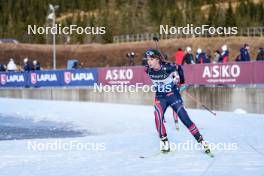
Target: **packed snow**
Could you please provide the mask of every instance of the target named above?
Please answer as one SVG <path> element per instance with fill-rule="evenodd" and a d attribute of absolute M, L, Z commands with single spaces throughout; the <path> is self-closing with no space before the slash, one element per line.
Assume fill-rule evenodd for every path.
<path fill-rule="evenodd" d="M 185 150 L 179 149 L 167 154 L 159 154 L 159 139 L 155 127 L 152 106 L 111 104 L 103 103 L 30 100 L 25 100 L 1 98 L 0 103 L 0 140 L 0 176 L 12 176 L 16 175 L 23 176 L 66 176 L 70 175 L 81 176 L 99 176 L 112 175 L 141 176 L 179 175 L 198 176 L 247 175 L 262 176 L 264 169 L 263 157 L 264 153 L 264 114 L 258 114 L 223 112 L 217 112 L 217 117 L 204 110 L 187 109 L 190 116 L 200 130 L 206 140 L 211 144 L 220 144 L 221 148 L 213 150 L 215 157 L 211 158 L 199 150 L 191 149 Z M 180 122 L 180 130 L 176 131 L 172 116 L 172 110 L 168 109 L 165 115 L 168 137 L 171 143 L 176 145 L 189 143 L 196 144 L 193 138 L 185 127 Z M 139 156 L 147 156 L 143 159 Z"/>

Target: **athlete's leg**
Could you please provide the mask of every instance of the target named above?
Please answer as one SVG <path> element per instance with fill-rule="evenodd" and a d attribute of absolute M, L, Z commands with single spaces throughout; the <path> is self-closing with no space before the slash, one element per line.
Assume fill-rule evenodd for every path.
<path fill-rule="evenodd" d="M 175 122 L 178 122 L 178 118 L 179 118 L 176 112 L 172 109 L 173 111 L 173 117 Z"/>
<path fill-rule="evenodd" d="M 179 121 L 178 120 L 179 118 L 176 112 L 172 109 L 173 111 L 173 117 L 175 125 L 176 130 L 179 130 Z"/>
<path fill-rule="evenodd" d="M 189 130 L 191 133 L 195 138 L 198 142 L 200 142 L 204 139 L 203 138 L 200 133 L 198 129 L 194 123 L 193 123 L 185 109 L 183 105 L 182 99 L 181 99 L 180 95 L 174 94 L 171 95 L 166 98 L 169 99 L 170 105 L 173 109 L 178 115 L 180 119 L 183 123 Z"/>
<path fill-rule="evenodd" d="M 164 123 L 164 114 L 167 107 L 168 106 L 166 100 L 163 98 L 156 98 L 154 104 L 155 112 L 154 110 L 155 120 L 156 128 L 160 138 L 166 137 L 167 136 L 166 129 Z"/>

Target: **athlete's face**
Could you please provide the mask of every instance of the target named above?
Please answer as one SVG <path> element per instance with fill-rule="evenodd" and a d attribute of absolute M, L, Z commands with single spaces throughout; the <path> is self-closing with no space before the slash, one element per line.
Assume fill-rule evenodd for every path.
<path fill-rule="evenodd" d="M 150 68 L 157 69 L 161 68 L 160 67 L 159 59 L 155 58 L 148 58 L 147 62 Z"/>

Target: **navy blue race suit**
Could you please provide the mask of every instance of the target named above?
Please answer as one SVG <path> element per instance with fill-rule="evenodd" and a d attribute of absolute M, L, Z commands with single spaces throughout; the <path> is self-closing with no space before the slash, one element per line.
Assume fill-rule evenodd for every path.
<path fill-rule="evenodd" d="M 155 70 L 146 66 L 145 70 L 148 75 L 152 81 L 155 87 L 156 92 L 154 104 L 155 112 L 154 110 L 156 128 L 158 132 L 160 138 L 167 137 L 166 130 L 164 123 L 164 115 L 166 110 L 168 106 L 171 106 L 185 126 L 186 126 L 198 142 L 201 142 L 203 139 L 197 127 L 191 120 L 183 105 L 183 101 L 179 92 L 177 85 L 173 81 L 173 76 L 172 76 L 174 72 L 178 72 L 180 79 L 180 84 L 184 84 L 184 75 L 181 66 L 173 64 L 167 63 L 161 63 L 161 67 L 160 70 Z"/>

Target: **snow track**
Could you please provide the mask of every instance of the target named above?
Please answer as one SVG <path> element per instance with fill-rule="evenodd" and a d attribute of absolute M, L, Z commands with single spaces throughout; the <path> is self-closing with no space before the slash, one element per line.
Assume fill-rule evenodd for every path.
<path fill-rule="evenodd" d="M 246 175 L 262 176 L 264 169 L 263 155 L 264 153 L 264 114 L 240 114 L 228 112 L 217 112 L 216 118 L 206 111 L 200 110 L 187 110 L 190 116 L 200 130 L 206 140 L 214 144 L 226 144 L 225 150 L 213 150 L 215 157 L 211 158 L 197 150 L 177 150 L 174 154 L 168 155 L 159 155 L 155 157 L 140 159 L 139 155 L 152 155 L 159 151 L 159 140 L 155 129 L 153 113 L 153 106 L 122 105 L 101 103 L 50 101 L 24 100 L 8 99 L 0 98 L 0 104 L 1 110 L 0 115 L 6 117 L 14 117 L 22 120 L 17 120 L 13 123 L 9 122 L 15 127 L 41 128 L 49 126 L 59 128 L 67 126 L 74 131 L 85 131 L 90 132 L 85 136 L 75 136 L 48 138 L 44 138 L 35 134 L 32 139 L 14 140 L 0 140 L 0 176 L 14 176 L 14 175 L 25 176 L 35 175 L 42 176 L 62 176 L 67 175 L 86 176 L 119 175 L 133 176 L 137 175 L 142 176 L 178 175 L 199 176 Z M 190 142 L 196 143 L 185 127 L 180 122 L 180 131 L 176 131 L 173 122 L 171 109 L 168 109 L 166 115 L 166 125 L 169 141 L 177 145 Z M 101 145 L 101 149 L 79 150 L 75 149 L 71 150 L 33 150 L 28 148 L 28 142 L 42 144 L 59 142 L 68 144 L 73 141 L 82 144 Z M 2 122 L 0 127 L 7 124 L 7 121 Z M 227 150 L 228 146 L 232 148 L 234 150 Z M 29 119 L 31 123 L 26 123 Z M 56 130 L 51 132 L 56 133 Z"/>

